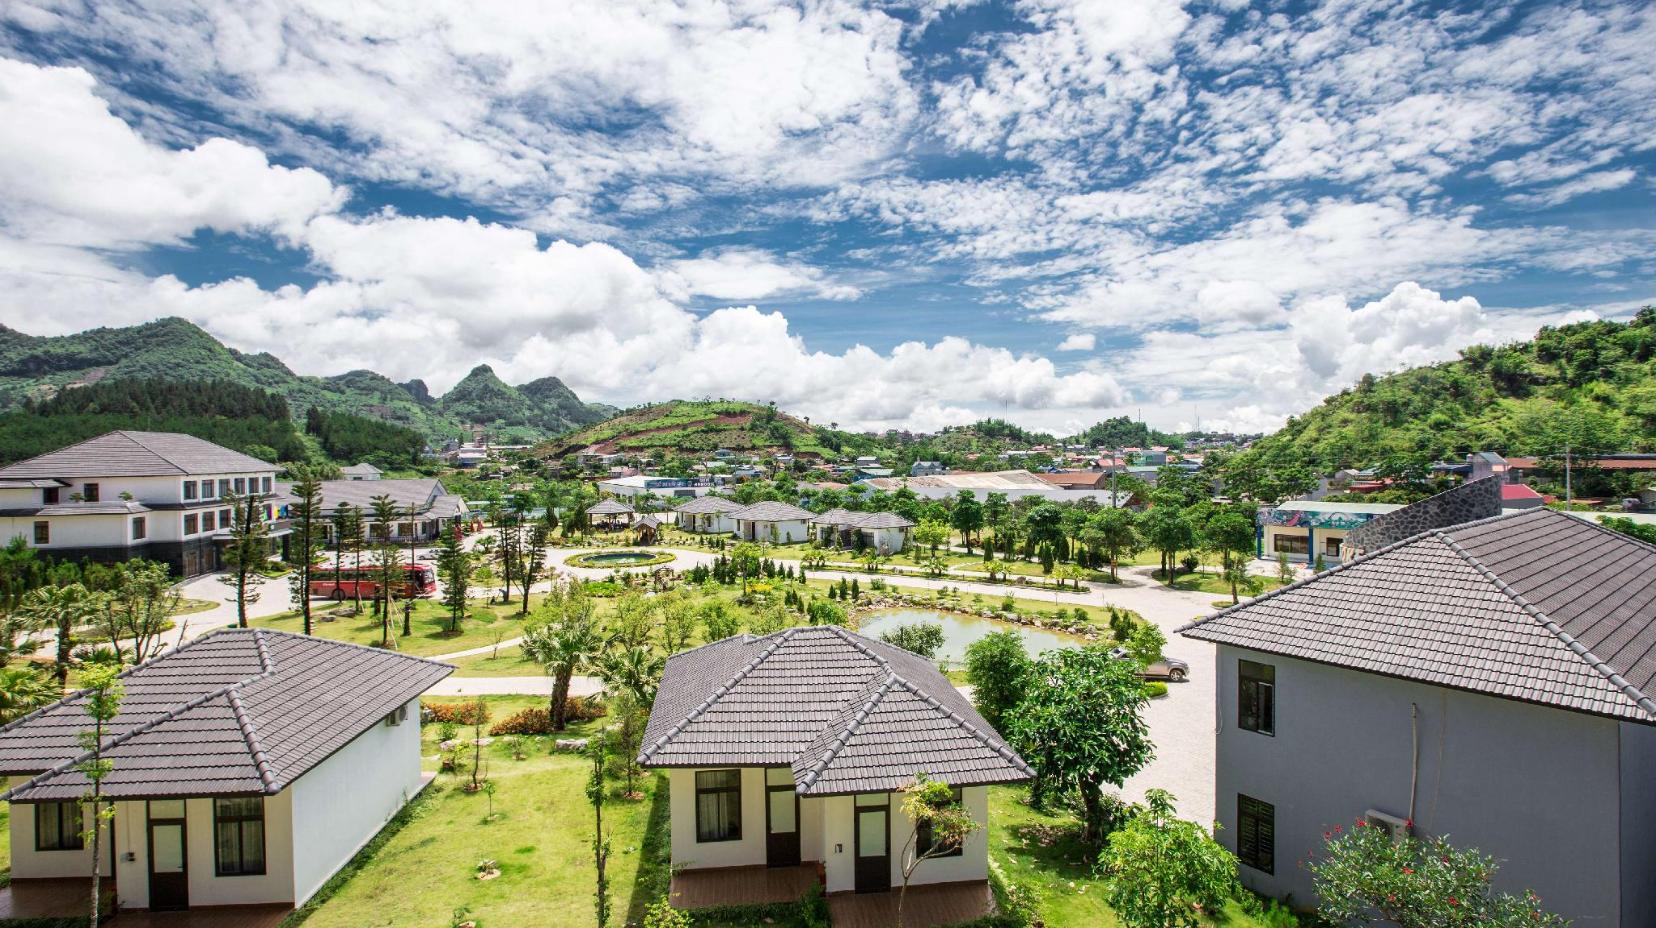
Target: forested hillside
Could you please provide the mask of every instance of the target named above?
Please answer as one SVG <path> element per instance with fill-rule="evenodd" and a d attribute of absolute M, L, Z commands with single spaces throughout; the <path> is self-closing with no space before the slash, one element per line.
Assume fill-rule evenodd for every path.
<path fill-rule="evenodd" d="M 241 353 L 225 346 L 202 329 L 182 319 L 170 318 L 132 327 L 95 329 L 63 337 L 31 336 L 0 325 L 0 412 L 20 407 L 26 399 L 46 399 L 67 387 L 113 380 L 219 381 L 272 391 L 286 399 L 289 411 L 297 415 L 314 408 L 381 420 L 414 429 L 431 442 L 462 436 L 470 424 L 485 427 L 499 440 L 537 440 L 601 420 L 614 411 L 609 407 L 585 404 L 555 378 L 542 378 L 518 388 L 502 384 L 485 365 L 442 398 L 433 398 L 419 379 L 401 385 L 373 371 L 359 370 L 328 377 L 300 376 L 270 353 Z"/>
<path fill-rule="evenodd" d="M 1230 467 L 1244 473 L 1300 467 L 1323 473 L 1345 466 L 1378 466 L 1383 473 L 1408 473 L 1431 461 L 1458 458 L 1474 450 L 1543 457 L 1561 455 L 1567 446 L 1576 454 L 1656 451 L 1656 310 L 1646 306 L 1630 322 L 1598 321 L 1542 329 L 1532 341 L 1500 346 L 1475 346 L 1462 352 L 1459 360 L 1380 377 L 1367 376 L 1352 388 L 1332 396 L 1237 457 Z"/>
<path fill-rule="evenodd" d="M 537 452 L 543 456 L 558 457 L 590 447 L 603 452 L 642 452 L 660 455 L 704 455 L 721 448 L 744 452 L 787 452 L 809 456 L 827 456 L 841 451 L 878 448 L 877 442 L 864 436 L 843 432 L 779 412 L 772 406 L 733 401 L 674 401 L 621 412 L 613 418 L 543 445 Z"/>

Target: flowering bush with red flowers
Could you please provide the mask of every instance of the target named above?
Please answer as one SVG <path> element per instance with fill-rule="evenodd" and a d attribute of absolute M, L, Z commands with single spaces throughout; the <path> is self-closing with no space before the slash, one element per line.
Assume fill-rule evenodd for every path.
<path fill-rule="evenodd" d="M 1351 828 L 1335 827 L 1325 832 L 1325 856 L 1308 864 L 1315 881 L 1322 916 L 1338 925 L 1371 925 L 1378 920 L 1404 928 L 1566 928 L 1568 921 L 1541 909 L 1541 899 L 1529 890 L 1520 895 L 1497 893 L 1489 886 L 1497 869 L 1494 858 L 1473 849 L 1458 850 L 1443 837 L 1424 838 L 1412 835 L 1395 841 L 1390 833 L 1360 820 Z"/>

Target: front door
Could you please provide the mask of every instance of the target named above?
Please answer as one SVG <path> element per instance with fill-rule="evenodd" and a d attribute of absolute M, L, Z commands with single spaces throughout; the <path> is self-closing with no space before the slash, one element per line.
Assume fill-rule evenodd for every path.
<path fill-rule="evenodd" d="M 889 794 L 866 794 L 855 797 L 855 889 L 857 893 L 883 892 L 890 890 L 889 823 Z"/>
<path fill-rule="evenodd" d="M 790 768 L 766 768 L 767 824 L 767 865 L 771 867 L 797 866 L 801 860 L 801 850 L 799 826 L 799 800 Z"/>
<path fill-rule="evenodd" d="M 186 842 L 185 800 L 159 800 L 148 802 L 149 909 L 156 911 L 188 909 L 189 905 Z"/>

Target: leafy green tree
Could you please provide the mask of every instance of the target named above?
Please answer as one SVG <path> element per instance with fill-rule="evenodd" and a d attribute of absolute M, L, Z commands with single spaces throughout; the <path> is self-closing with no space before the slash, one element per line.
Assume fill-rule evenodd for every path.
<path fill-rule="evenodd" d="M 606 762 L 610 752 L 609 735 L 603 732 L 589 740 L 588 753 L 593 765 L 586 786 L 586 796 L 594 811 L 594 832 L 592 843 L 595 866 L 595 916 L 597 928 L 607 928 L 611 913 L 611 903 L 607 867 L 610 850 L 609 836 L 604 830 L 602 817 L 606 785 Z"/>
<path fill-rule="evenodd" d="M 379 494 L 370 499 L 371 526 L 374 544 L 374 562 L 378 588 L 375 599 L 375 612 L 381 617 L 382 633 L 381 647 L 391 647 L 391 604 L 393 597 L 402 590 L 405 580 L 402 562 L 402 553 L 391 534 L 399 513 L 395 503 L 388 494 Z"/>
<path fill-rule="evenodd" d="M 741 580 L 744 599 L 748 596 L 750 579 L 759 574 L 762 556 L 759 546 L 751 542 L 743 542 L 736 545 L 730 553 L 730 558 Z"/>
<path fill-rule="evenodd" d="M 933 659 L 945 641 L 941 624 L 929 622 L 917 622 L 897 626 L 881 635 L 881 640 L 928 659 Z"/>
<path fill-rule="evenodd" d="M 653 702 L 665 661 L 646 645 L 611 647 L 597 661 L 598 674 L 605 684 L 606 690 L 614 695 L 612 706 L 620 721 L 619 732 L 627 797 L 636 796 L 634 785 L 637 768 L 635 761 L 646 716 Z"/>
<path fill-rule="evenodd" d="M 1133 512 L 1123 508 L 1110 508 L 1102 511 L 1089 518 L 1083 531 L 1083 539 L 1088 546 L 1104 553 L 1109 562 L 1112 581 L 1118 580 L 1117 563 L 1122 556 L 1131 556 L 1139 550 L 1141 542 Z"/>
<path fill-rule="evenodd" d="M 119 664 L 94 664 L 83 670 L 81 683 L 84 710 L 93 722 L 92 729 L 79 734 L 80 745 L 85 754 L 74 766 L 90 783 L 90 790 L 80 801 L 81 806 L 90 810 L 91 825 L 86 836 L 91 848 L 91 902 L 89 924 L 98 925 L 101 900 L 101 859 L 100 846 L 104 823 L 114 818 L 114 806 L 102 801 L 102 783 L 113 770 L 113 763 L 104 756 L 104 733 L 107 726 L 118 714 L 123 693 Z"/>
<path fill-rule="evenodd" d="M 53 670 L 60 689 L 66 686 L 73 653 L 75 629 L 87 624 L 97 616 L 101 608 L 100 597 L 78 582 L 60 586 L 47 586 L 36 589 L 26 596 L 16 611 L 18 615 L 38 629 L 51 629 L 56 637 L 56 657 Z"/>
<path fill-rule="evenodd" d="M 1495 859 L 1474 849 L 1457 849 L 1444 837 L 1423 838 L 1411 835 L 1396 841 L 1391 834 L 1359 820 L 1349 830 L 1337 825 L 1327 833 L 1325 856 L 1309 863 L 1320 903 L 1319 914 L 1336 925 L 1356 926 L 1383 923 L 1401 928 L 1479 928 L 1566 928 L 1567 920 L 1540 909 L 1540 900 L 1531 890 L 1519 895 L 1497 893 L 1491 886 L 1497 867 Z"/>
<path fill-rule="evenodd" d="M 1162 659 L 1164 648 L 1167 642 L 1166 636 L 1157 625 L 1148 621 L 1134 623 L 1133 631 L 1128 635 L 1125 647 L 1141 667 L 1147 667 Z"/>
<path fill-rule="evenodd" d="M 1239 588 L 1247 581 L 1246 566 L 1255 549 L 1255 528 L 1252 520 L 1238 510 L 1229 509 L 1215 515 L 1207 524 L 1204 535 L 1204 546 L 1220 557 L 1223 575 L 1230 587 L 1233 603 L 1239 602 Z"/>
<path fill-rule="evenodd" d="M 936 558 L 938 548 L 942 545 L 947 543 L 949 535 L 949 526 L 942 522 L 927 520 L 920 523 L 912 530 L 912 540 L 918 546 L 923 546 L 928 549 L 932 557 Z"/>
<path fill-rule="evenodd" d="M 740 630 L 739 619 L 732 614 L 723 602 L 713 599 L 704 603 L 700 609 L 705 639 L 710 642 L 721 640 L 737 634 Z M 830 593 L 834 590 L 831 586 Z"/>
<path fill-rule="evenodd" d="M 524 615 L 528 614 L 529 595 L 532 585 L 541 579 L 547 568 L 547 546 L 549 542 L 549 528 L 544 522 L 538 521 L 530 526 L 521 549 L 518 574 L 522 597 L 519 614 Z"/>
<path fill-rule="evenodd" d="M 549 709 L 553 730 L 562 732 L 567 726 L 568 694 L 573 676 L 594 666 L 603 651 L 603 640 L 595 619 L 595 610 L 591 599 L 574 587 L 556 587 L 537 611 L 537 619 L 526 629 L 522 646 L 524 653 L 544 667 L 553 680 Z"/>
<path fill-rule="evenodd" d="M 956 497 L 950 516 L 951 526 L 962 535 L 962 543 L 969 555 L 971 551 L 974 535 L 980 535 L 985 521 L 985 509 L 976 499 L 974 494 L 968 490 L 962 490 Z"/>
<path fill-rule="evenodd" d="M 1174 571 L 1179 552 L 1195 548 L 1197 543 L 1195 529 L 1180 509 L 1168 504 L 1156 504 L 1141 517 L 1139 528 L 1142 536 L 1147 544 L 1159 552 L 1161 561 L 1161 576 L 1170 585 L 1175 578 Z"/>
<path fill-rule="evenodd" d="M 458 526 L 442 534 L 436 567 L 443 584 L 442 600 L 450 614 L 448 633 L 457 635 L 468 605 L 471 578 L 474 568 L 472 556 L 463 549 Z"/>
<path fill-rule="evenodd" d="M 1003 731 L 1007 713 L 1017 706 L 1026 693 L 1034 664 L 1024 649 L 1022 638 L 1014 630 L 991 633 L 971 643 L 966 650 L 965 669 L 967 680 L 973 688 L 973 699 L 976 707 L 985 720 L 998 731 Z"/>
<path fill-rule="evenodd" d="M 288 511 L 292 527 L 290 536 L 288 553 L 293 569 L 289 579 L 291 600 L 302 616 L 304 634 L 312 635 L 311 586 L 313 571 L 322 540 L 324 517 L 321 483 L 308 468 L 299 468 L 289 493 L 295 498 Z"/>
<path fill-rule="evenodd" d="M 100 631 L 118 660 L 130 659 L 132 663 L 142 662 L 160 651 L 163 645 L 162 637 L 182 601 L 182 592 L 174 582 L 167 564 L 141 559 L 136 559 L 116 565 L 112 581 L 98 598 Z"/>
<path fill-rule="evenodd" d="M 360 510 L 348 502 L 340 502 L 331 516 L 335 543 L 335 585 L 331 595 L 335 600 L 342 599 L 343 594 L 340 582 L 341 572 L 345 570 L 348 557 L 352 559 L 351 569 L 356 577 L 361 578 L 362 559 L 364 539 Z M 354 613 L 361 613 L 361 582 L 353 583 Z"/>
<path fill-rule="evenodd" d="M 1035 767 L 1038 775 L 1031 799 L 1039 806 L 1048 790 L 1078 791 L 1083 807 L 1083 839 L 1090 842 L 1099 841 L 1104 822 L 1102 788 L 1107 783 L 1119 788 L 1126 778 L 1141 770 L 1155 751 L 1142 714 L 1148 702 L 1145 689 L 1129 662 L 1115 660 L 1101 647 L 1048 651 L 1035 663 L 1025 697 L 1007 717 L 1008 735 L 1021 754 Z"/>
<path fill-rule="evenodd" d="M 898 899 L 896 921 L 898 928 L 904 926 L 904 908 L 906 893 L 913 875 L 923 862 L 953 853 L 962 847 L 968 837 L 982 827 L 954 797 L 954 790 L 945 782 L 918 773 L 913 783 L 904 789 L 901 807 L 905 815 L 915 825 L 899 857 L 902 883 Z M 920 846 L 922 831 L 930 835 L 927 846 Z"/>
<path fill-rule="evenodd" d="M 1108 844 L 1099 860 L 1105 881 L 1105 897 L 1118 920 L 1128 928 L 1196 928 L 1207 923 L 1205 916 L 1219 911 L 1226 900 L 1241 891 L 1236 878 L 1236 856 L 1216 842 L 1199 824 L 1175 818 L 1171 794 L 1156 788 L 1146 793 L 1146 806 L 1131 817 L 1123 827 L 1109 835 Z"/>
<path fill-rule="evenodd" d="M 222 550 L 222 559 L 229 572 L 221 581 L 234 591 L 238 627 L 247 628 L 247 607 L 259 600 L 260 594 L 257 587 L 260 570 L 269 564 L 269 531 L 264 516 L 264 506 L 255 495 L 240 496 L 232 492 L 222 500 L 229 508 L 231 519 L 228 542 Z"/>

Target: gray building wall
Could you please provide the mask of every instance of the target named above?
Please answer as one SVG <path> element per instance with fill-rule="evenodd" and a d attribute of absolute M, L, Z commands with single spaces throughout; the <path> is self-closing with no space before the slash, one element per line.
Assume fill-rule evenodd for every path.
<path fill-rule="evenodd" d="M 1656 919 L 1656 858 L 1656 787 L 1656 727 L 1622 722 L 1620 743 L 1621 777 L 1622 913 L 1629 924 L 1647 925 Z"/>
<path fill-rule="evenodd" d="M 1337 824 L 1348 827 L 1369 808 L 1404 818 L 1410 815 L 1411 763 L 1411 703 L 1418 708 L 1419 771 L 1414 816 L 1417 834 L 1447 836 L 1457 847 L 1475 847 L 1501 860 L 1496 887 L 1508 892 L 1534 888 L 1549 909 L 1576 920 L 1577 926 L 1656 926 L 1656 913 L 1650 905 L 1623 907 L 1623 866 L 1636 873 L 1652 855 L 1648 839 L 1627 859 L 1620 852 L 1624 834 L 1656 828 L 1647 795 L 1624 811 L 1620 798 L 1623 781 L 1633 792 L 1654 781 L 1656 755 L 1647 732 L 1602 718 L 1222 646 L 1218 647 L 1216 803 L 1220 842 L 1235 850 L 1238 793 L 1275 805 L 1275 867 L 1271 876 L 1242 865 L 1242 882 L 1260 892 L 1308 908 L 1315 904 L 1311 875 L 1301 862 L 1321 852 L 1324 832 Z M 1275 666 L 1275 737 L 1237 728 L 1239 657 Z M 1629 900 L 1649 896 L 1650 886 L 1628 887 Z M 1652 870 L 1644 869 L 1639 884 L 1652 882 Z M 1624 740 L 1636 749 L 1622 753 Z"/>

